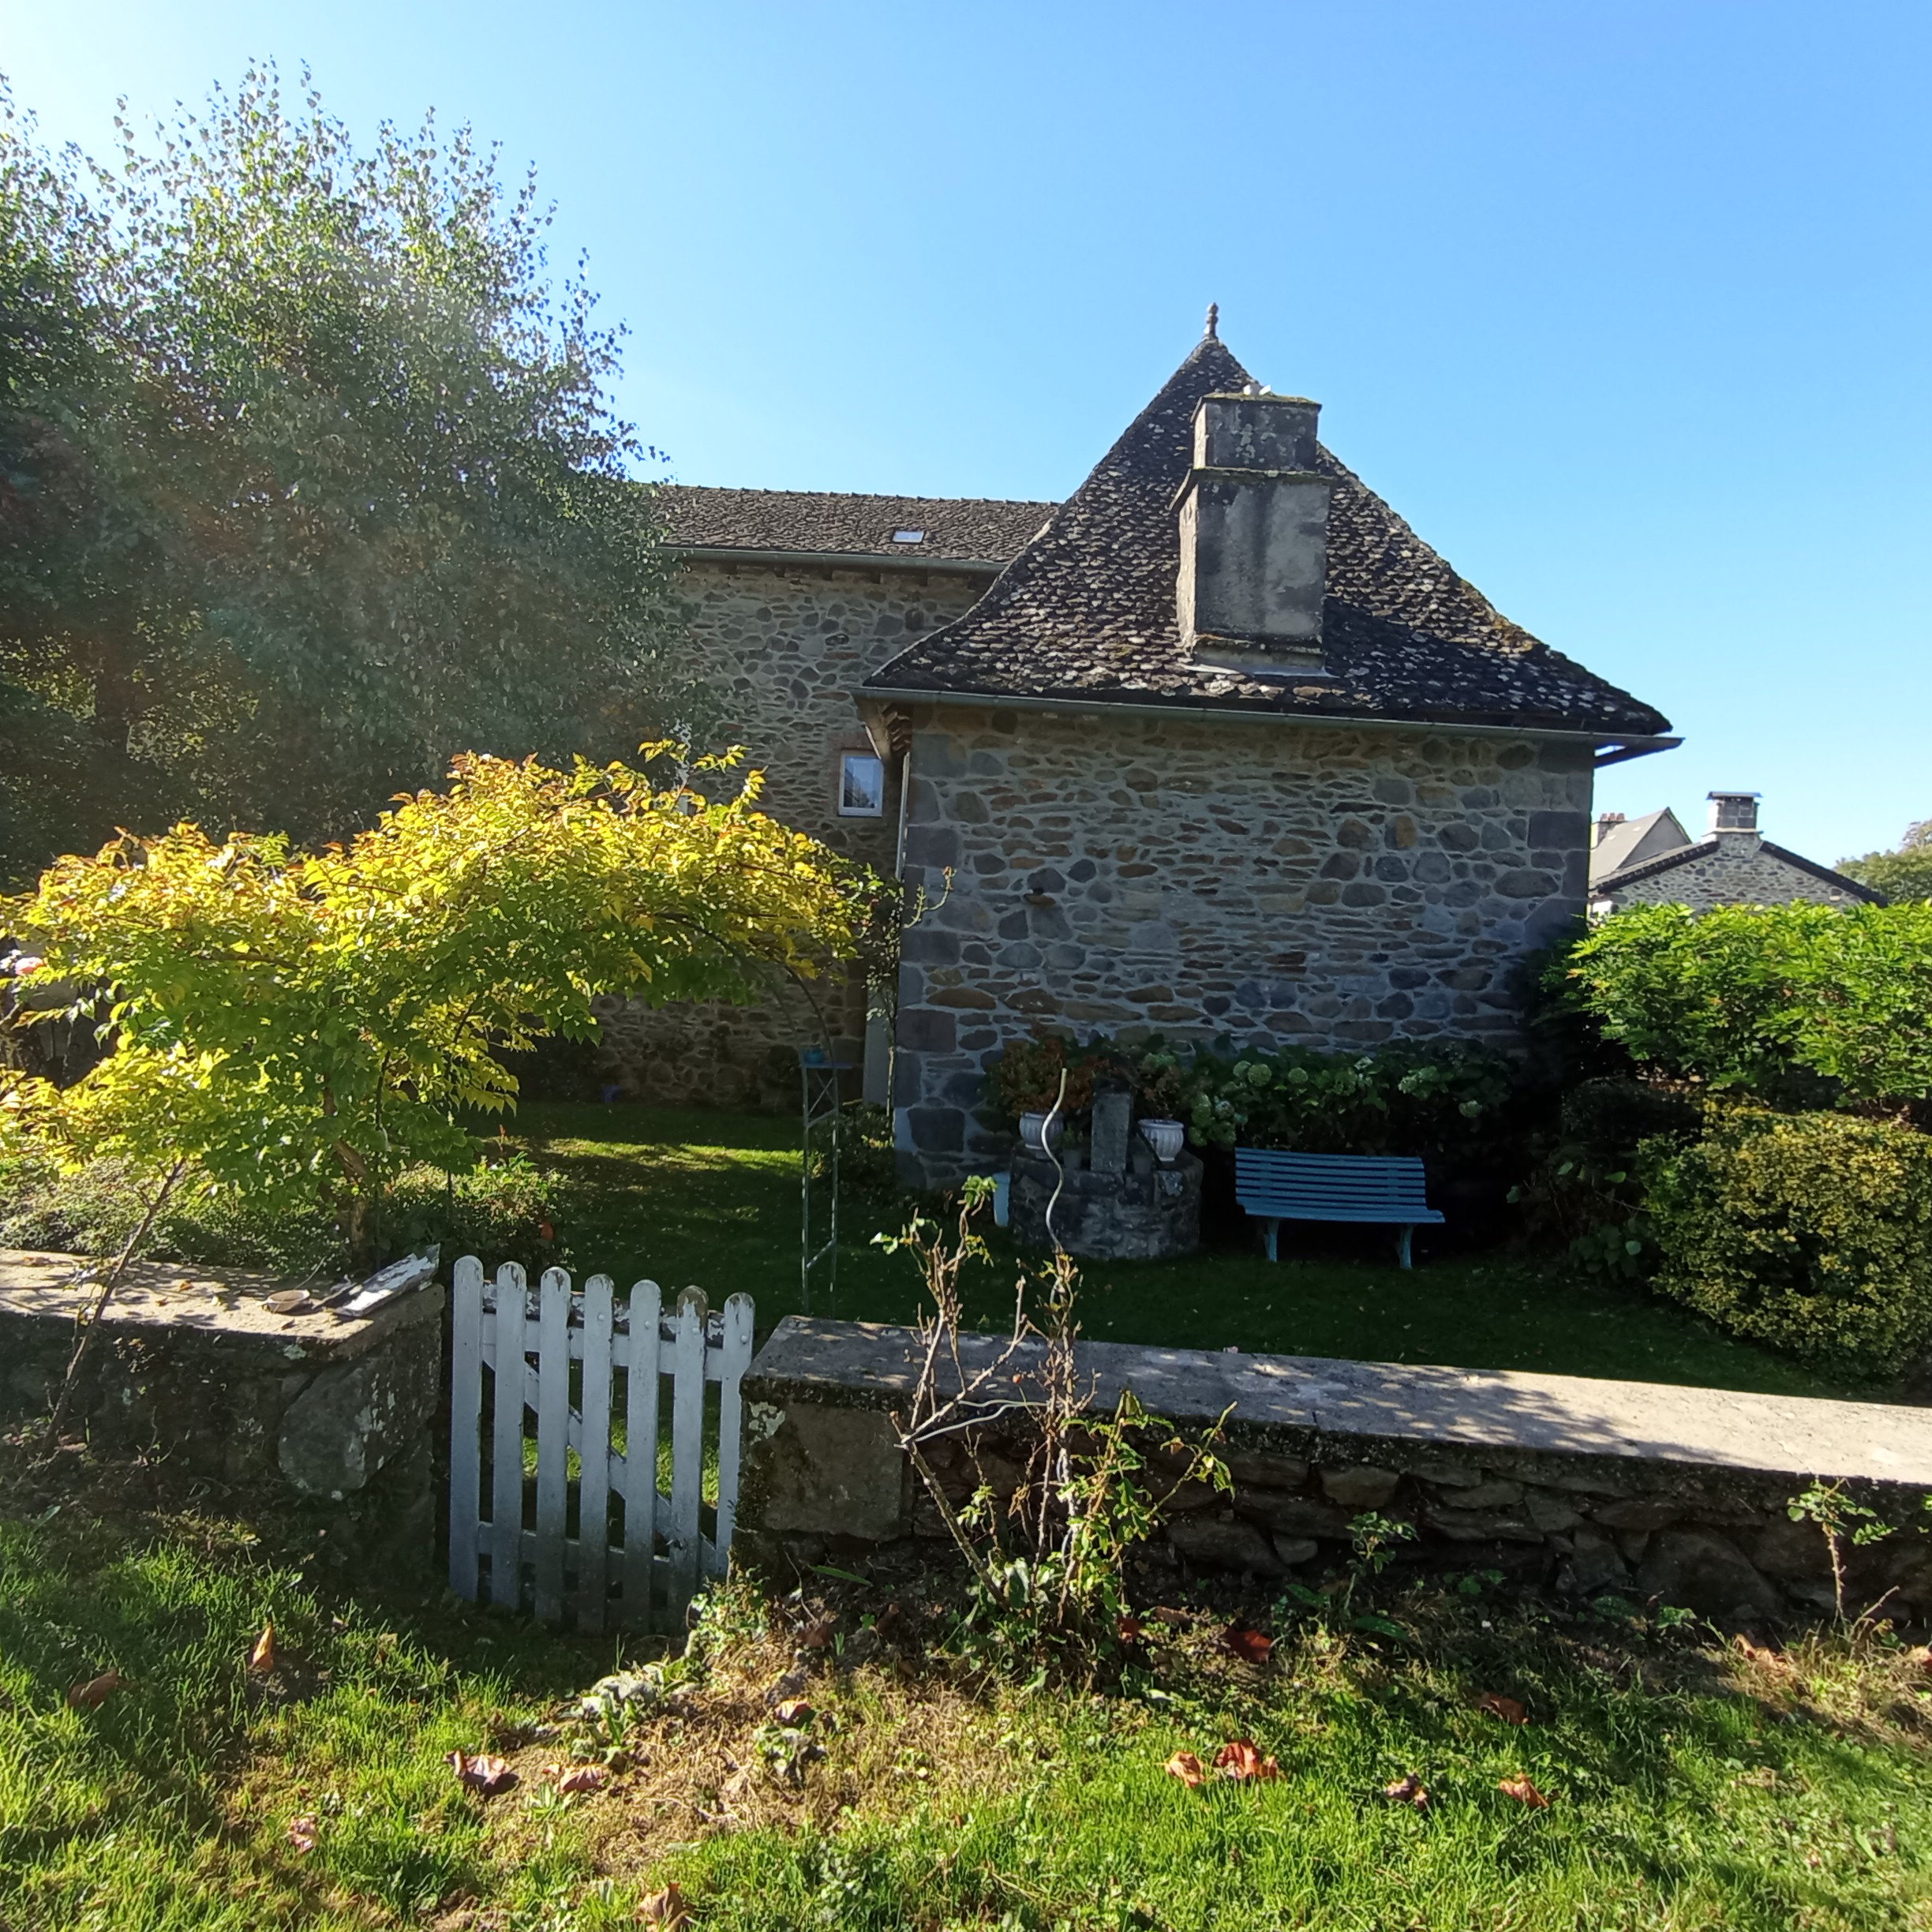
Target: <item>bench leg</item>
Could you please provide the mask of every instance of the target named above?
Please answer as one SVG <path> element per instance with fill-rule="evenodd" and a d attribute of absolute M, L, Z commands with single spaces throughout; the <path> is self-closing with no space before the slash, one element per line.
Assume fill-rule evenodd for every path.
<path fill-rule="evenodd" d="M 1399 1267 L 1407 1270 L 1412 1267 L 1411 1245 L 1413 1230 L 1412 1226 L 1405 1225 L 1400 1229 L 1398 1241 Z"/>
<path fill-rule="evenodd" d="M 1271 1264 L 1278 1261 L 1278 1237 L 1279 1222 L 1279 1219 L 1267 1218 L 1264 1225 L 1264 1241 L 1267 1258 Z"/>

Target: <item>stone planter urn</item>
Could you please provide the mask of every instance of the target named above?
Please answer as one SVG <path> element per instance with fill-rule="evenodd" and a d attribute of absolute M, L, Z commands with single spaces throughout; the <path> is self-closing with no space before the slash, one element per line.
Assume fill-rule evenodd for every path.
<path fill-rule="evenodd" d="M 1163 1165 L 1170 1165 L 1181 1152 L 1185 1140 L 1185 1124 L 1178 1120 L 1163 1118 L 1142 1119 L 1138 1124 L 1140 1134 L 1151 1148 L 1157 1160 Z"/>
<path fill-rule="evenodd" d="M 1043 1153 L 1047 1147 L 1044 1135 L 1050 1113 L 1036 1111 L 1022 1114 L 1018 1122 L 1022 1147 L 1030 1151 Z M 1058 1148 L 1065 1135 L 1066 1118 L 1062 1114 L 1053 1122 L 1052 1144 Z"/>

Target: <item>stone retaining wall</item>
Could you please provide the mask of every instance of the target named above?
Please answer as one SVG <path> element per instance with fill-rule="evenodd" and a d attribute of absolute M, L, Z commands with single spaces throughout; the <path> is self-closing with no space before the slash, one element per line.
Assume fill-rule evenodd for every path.
<path fill-rule="evenodd" d="M 207 1477 L 250 1492 L 259 1502 L 317 1505 L 352 1542 L 425 1563 L 432 1558 L 437 1526 L 432 1451 L 442 1385 L 444 1290 L 432 1283 L 365 1317 L 341 1317 L 329 1311 L 280 1317 L 266 1309 L 264 1297 L 287 1283 L 261 1274 L 185 1264 L 144 1264 L 129 1270 L 92 1353 L 71 1424 L 107 1455 L 156 1455 L 178 1474 Z M 47 1415 L 75 1343 L 75 1316 L 93 1297 L 74 1280 L 79 1256 L 0 1249 L 0 1421 L 28 1423 Z"/>
<path fill-rule="evenodd" d="M 1815 1479 L 1844 1481 L 1848 1494 L 1901 1526 L 1888 1541 L 1853 1552 L 1850 1595 L 1859 1608 L 1887 1595 L 1894 1612 L 1932 1612 L 1932 1547 L 1922 1502 L 1932 1487 L 1932 1410 L 1555 1376 L 1080 1344 L 1080 1368 L 1103 1408 L 1129 1387 L 1150 1410 L 1186 1428 L 1207 1428 L 1226 1412 L 1233 1496 L 1198 1485 L 1179 1497 L 1144 1564 L 1279 1576 L 1332 1564 L 1347 1553 L 1350 1519 L 1371 1509 L 1415 1526 L 1404 1560 L 1502 1569 L 1574 1596 L 1655 1599 L 1739 1626 L 1817 1613 L 1833 1604 L 1829 1552 L 1818 1529 L 1790 1520 L 1786 1503 Z M 911 1395 L 917 1360 L 911 1331 L 794 1318 L 782 1322 L 746 1378 L 749 1447 L 739 1522 L 740 1553 L 776 1568 L 940 1538 L 943 1525 L 897 1447 L 889 1413 Z M 949 1492 L 962 1500 L 982 1479 L 1010 1492 L 1027 1458 L 1024 1436 L 998 1426 L 939 1448 L 933 1460 Z M 964 1345 L 968 1366 L 990 1358 L 998 1344 L 974 1337 Z"/>

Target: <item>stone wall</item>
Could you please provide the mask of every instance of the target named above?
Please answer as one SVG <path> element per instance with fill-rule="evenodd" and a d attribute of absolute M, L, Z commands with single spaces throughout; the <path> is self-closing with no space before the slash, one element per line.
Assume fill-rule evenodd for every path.
<path fill-rule="evenodd" d="M 998 1157 L 1009 1144 L 979 1108 L 983 1073 L 1007 1040 L 1043 1025 L 1085 1035 L 1133 1031 L 1342 1046 L 1437 1035 L 1510 1040 L 1517 1027 L 1511 980 L 1520 962 L 1585 909 L 1592 776 L 1587 748 L 1510 736 L 1309 726 L 1286 723 L 945 706 L 913 709 L 904 872 L 938 900 L 951 867 L 951 895 L 905 937 L 894 1099 L 902 1160 L 924 1180 L 944 1184 Z"/>
<path fill-rule="evenodd" d="M 265 1296 L 286 1284 L 268 1276 L 197 1264 L 138 1264 L 116 1295 L 85 1372 L 70 1425 L 107 1455 L 156 1455 L 179 1475 L 208 1477 L 248 1492 L 255 1505 L 316 1506 L 339 1543 L 416 1562 L 432 1560 L 437 1528 L 432 1447 L 442 1383 L 444 1290 L 432 1283 L 363 1317 L 326 1311 L 279 1316 L 265 1308 Z M 22 1423 L 47 1417 L 74 1346 L 76 1312 L 93 1298 L 75 1279 L 80 1256 L 0 1249 L 0 1421 Z"/>
<path fill-rule="evenodd" d="M 750 764 L 766 773 L 762 807 L 779 818 L 889 874 L 895 867 L 900 801 L 889 762 L 885 814 L 878 818 L 842 818 L 837 811 L 839 754 L 873 749 L 853 699 L 861 680 L 917 636 L 963 614 L 984 589 L 984 573 L 768 565 L 694 560 L 683 566 L 681 608 L 698 662 L 725 702 L 721 739 L 744 744 Z M 809 1004 L 787 984 L 768 1003 L 749 1008 L 690 1004 L 653 1009 L 639 1002 L 610 1002 L 599 1011 L 605 1033 L 604 1063 L 610 1080 L 634 1097 L 666 1103 L 787 1107 L 797 1104 L 796 1049 L 818 1039 Z M 862 988 L 814 987 L 837 1020 L 834 1035 L 842 1058 L 859 1054 L 865 1027 Z"/>
<path fill-rule="evenodd" d="M 1318 1577 L 1348 1556 L 1350 1519 L 1371 1509 L 1413 1526 L 1400 1561 L 1465 1570 L 1491 1564 L 1571 1597 L 1653 1599 L 1739 1625 L 1810 1616 L 1833 1605 L 1829 1550 L 1816 1526 L 1791 1521 L 1787 1502 L 1817 1478 L 1844 1481 L 1848 1494 L 1900 1529 L 1892 1538 L 1853 1552 L 1848 1607 L 1861 1610 L 1885 1595 L 1893 1614 L 1932 1612 L 1932 1542 L 1918 1531 L 1932 1476 L 1932 1410 L 1576 1378 L 1081 1343 L 1076 1379 L 1104 1411 L 1129 1387 L 1150 1411 L 1190 1432 L 1227 1418 L 1225 1450 L 1233 1492 L 1196 1484 L 1175 1497 L 1163 1530 L 1136 1559 L 1151 1589 L 1171 1570 Z M 848 1564 L 889 1548 L 941 1550 L 945 1533 L 937 1509 L 897 1448 L 890 1416 L 912 1393 L 920 1350 L 913 1331 L 792 1317 L 781 1323 L 747 1377 L 747 1448 L 738 1553 L 777 1574 L 828 1559 Z M 982 1481 L 1008 1492 L 1021 1480 L 1030 1447 L 1010 1422 L 934 1447 L 931 1460 L 951 1498 L 963 1501 Z M 1036 1361 L 1022 1360 L 1022 1377 L 1001 1376 L 1001 1399 L 1038 1395 Z M 999 1344 L 972 1336 L 962 1346 L 968 1372 L 991 1359 Z"/>
<path fill-rule="evenodd" d="M 1702 912 L 1722 905 L 1773 904 L 1807 900 L 1844 908 L 1867 902 L 1862 895 L 1790 863 L 1754 833 L 1727 833 L 1717 836 L 1715 849 L 1676 863 L 1653 876 L 1618 886 L 1603 896 L 1601 904 L 1614 909 L 1635 904 L 1679 904 Z"/>

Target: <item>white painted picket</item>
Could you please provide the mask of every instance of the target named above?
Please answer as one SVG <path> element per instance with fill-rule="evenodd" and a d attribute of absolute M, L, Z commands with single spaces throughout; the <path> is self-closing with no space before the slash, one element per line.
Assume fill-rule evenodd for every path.
<path fill-rule="evenodd" d="M 455 1592 L 586 1630 L 676 1628 L 702 1578 L 725 1574 L 735 1520 L 740 1461 L 741 1379 L 751 1361 L 754 1312 L 750 1296 L 734 1294 L 713 1316 L 701 1290 L 686 1289 L 667 1315 L 657 1284 L 639 1281 L 620 1305 L 608 1275 L 593 1275 L 576 1291 L 565 1270 L 546 1270 L 534 1297 L 520 1266 L 505 1263 L 492 1283 L 474 1256 L 455 1264 L 451 1391 L 449 1577 Z M 713 1536 L 704 1535 L 702 1518 L 706 1382 L 718 1384 L 717 1491 Z M 672 1376 L 669 1496 L 658 1490 L 661 1376 Z M 534 1436 L 534 1480 L 526 1475 L 526 1443 Z M 613 1414 L 619 1373 L 623 1376 L 621 1419 Z M 612 1499 L 621 1503 L 621 1529 L 611 1525 Z M 488 1463 L 489 1511 L 482 1515 Z"/>

